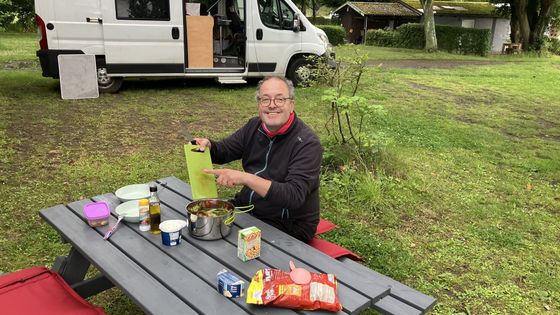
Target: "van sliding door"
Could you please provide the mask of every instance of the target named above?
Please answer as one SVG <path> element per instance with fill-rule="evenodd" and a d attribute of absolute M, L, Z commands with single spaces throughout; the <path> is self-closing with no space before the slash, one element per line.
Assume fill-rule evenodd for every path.
<path fill-rule="evenodd" d="M 184 52 L 183 7 L 182 0 L 101 0 L 105 53 L 107 71 L 112 74 L 151 74 L 184 73 Z"/>

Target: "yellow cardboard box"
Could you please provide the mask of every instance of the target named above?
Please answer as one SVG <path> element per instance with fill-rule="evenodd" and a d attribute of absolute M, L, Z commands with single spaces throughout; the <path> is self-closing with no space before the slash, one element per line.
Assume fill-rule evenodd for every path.
<path fill-rule="evenodd" d="M 261 230 L 253 226 L 240 230 L 238 233 L 237 256 L 244 262 L 258 257 L 260 256 L 261 242 Z"/>

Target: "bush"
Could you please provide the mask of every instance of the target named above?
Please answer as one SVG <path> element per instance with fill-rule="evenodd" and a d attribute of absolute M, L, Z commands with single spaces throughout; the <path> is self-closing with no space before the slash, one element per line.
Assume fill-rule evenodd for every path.
<path fill-rule="evenodd" d="M 330 43 L 334 46 L 344 44 L 345 40 L 345 31 L 343 27 L 342 26 L 330 25 L 317 25 L 317 27 L 323 30 L 326 34 L 329 39 Z"/>
<path fill-rule="evenodd" d="M 329 18 L 316 16 L 314 21 L 312 17 L 307 17 L 307 19 L 313 23 L 315 25 L 338 25 L 338 23 Z"/>
<path fill-rule="evenodd" d="M 546 41 L 546 47 L 549 52 L 554 54 L 556 55 L 560 55 L 560 39 L 551 37 L 547 37 L 545 41 Z"/>
<path fill-rule="evenodd" d="M 398 27 L 397 30 L 398 33 L 396 37 L 396 41 L 397 47 L 416 49 L 423 49 L 425 45 L 425 38 L 424 34 L 423 25 L 417 24 L 405 24 Z"/>
<path fill-rule="evenodd" d="M 377 30 L 368 30 L 366 33 L 366 44 L 369 45 L 385 47 L 396 47 L 396 37 L 397 33 L 393 31 L 387 31 L 379 29 Z"/>
<path fill-rule="evenodd" d="M 490 30 L 486 29 L 478 29 L 466 28 L 442 25 L 436 25 L 436 31 L 439 50 L 457 53 L 470 54 L 487 55 L 490 51 L 491 47 L 490 36 Z M 420 24 L 405 24 L 398 27 L 396 31 L 384 31 L 376 30 L 367 32 L 372 41 L 366 41 L 366 44 L 389 47 L 398 47 L 416 49 L 423 49 L 425 44 L 424 27 Z M 390 35 L 384 33 L 392 33 Z"/>

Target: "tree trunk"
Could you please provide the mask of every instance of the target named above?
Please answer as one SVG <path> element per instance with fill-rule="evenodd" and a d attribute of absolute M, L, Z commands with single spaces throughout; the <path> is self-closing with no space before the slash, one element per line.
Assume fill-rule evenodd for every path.
<path fill-rule="evenodd" d="M 316 0 L 311 0 L 312 10 L 312 20 L 314 24 L 316 21 Z"/>
<path fill-rule="evenodd" d="M 531 27 L 530 42 L 531 48 L 538 50 L 542 49 L 544 33 L 551 20 L 551 15 L 555 0 L 540 0 L 540 7 L 535 7 L 534 10 L 535 10 L 534 17 L 530 26 Z"/>
<path fill-rule="evenodd" d="M 552 12 L 555 5 L 558 0 L 510 0 L 510 6 L 512 11 L 511 30 L 512 42 L 521 42 L 523 50 L 538 50 L 542 49 L 544 34 L 551 19 Z M 519 28 L 519 38 L 515 37 L 514 20 L 515 19 Z"/>
<path fill-rule="evenodd" d="M 511 11 L 510 24 L 510 39 L 512 43 L 519 43 L 521 40 L 519 30 L 519 24 L 517 18 L 517 8 L 515 2 L 516 1 L 511 1 L 510 6 Z"/>
<path fill-rule="evenodd" d="M 528 0 L 514 0 L 516 8 L 516 17 L 518 21 L 520 35 L 521 39 L 522 47 L 525 51 L 529 49 L 530 31 L 530 26 L 528 16 L 527 8 L 527 4 Z"/>
<path fill-rule="evenodd" d="M 301 8 L 300 8 L 303 15 L 305 16 L 306 14 L 306 0 L 301 0 Z"/>
<path fill-rule="evenodd" d="M 433 11 L 433 0 L 423 0 L 423 12 L 424 22 L 425 44 L 425 50 L 428 52 L 437 52 L 437 40 L 435 28 L 435 23 Z"/>

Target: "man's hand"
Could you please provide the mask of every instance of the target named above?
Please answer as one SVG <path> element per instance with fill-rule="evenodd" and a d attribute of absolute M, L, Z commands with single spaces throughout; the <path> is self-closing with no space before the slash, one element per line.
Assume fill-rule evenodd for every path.
<path fill-rule="evenodd" d="M 203 138 L 194 138 L 195 143 L 199 146 L 198 149 L 203 152 L 206 148 L 210 148 L 211 147 L 211 143 L 209 139 Z"/>
<path fill-rule="evenodd" d="M 229 169 L 213 169 L 215 170 L 204 169 L 203 171 L 208 174 L 212 174 L 217 176 L 216 180 L 218 184 L 224 186 L 229 187 L 233 187 L 238 185 L 242 185 L 246 186 L 256 192 L 259 196 L 264 197 L 266 196 L 269 190 L 272 183 L 271 181 L 252 174 L 240 171 Z"/>
<path fill-rule="evenodd" d="M 216 175 L 217 177 L 216 181 L 220 185 L 228 187 L 233 187 L 237 185 L 246 185 L 244 180 L 246 173 L 240 171 L 229 169 L 218 169 L 212 170 L 208 169 L 204 169 L 205 173 Z"/>

